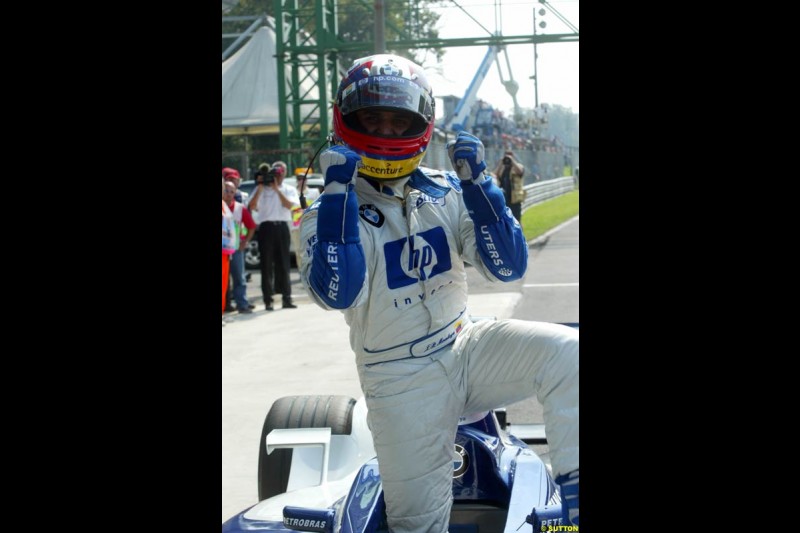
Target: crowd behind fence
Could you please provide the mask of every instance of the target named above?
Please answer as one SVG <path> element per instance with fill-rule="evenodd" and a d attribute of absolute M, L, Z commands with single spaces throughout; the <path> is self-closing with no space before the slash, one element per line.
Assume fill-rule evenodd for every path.
<path fill-rule="evenodd" d="M 539 176 L 539 181 L 547 181 L 563 177 L 565 174 L 574 174 L 574 169 L 578 164 L 578 160 L 566 160 L 563 152 L 552 152 L 523 149 L 513 149 L 516 158 L 525 168 L 523 179 L 526 186 L 535 183 L 535 176 Z M 260 163 L 266 162 L 271 163 L 276 160 L 280 159 L 291 163 L 289 154 L 262 154 L 255 152 L 222 152 L 222 167 L 230 166 L 239 170 L 244 179 L 253 179 L 253 174 Z M 451 166 L 445 145 L 447 140 L 445 136 L 436 135 L 430 142 L 422 162 L 422 166 L 435 169 L 451 170 Z M 498 162 L 503 156 L 505 148 L 501 146 L 486 146 L 485 151 L 485 158 L 488 171 L 493 170 Z M 319 172 L 319 164 L 317 159 L 312 165 L 315 172 Z M 294 166 L 307 166 L 304 160 L 303 164 Z"/>
<path fill-rule="evenodd" d="M 525 185 L 534 183 L 534 175 L 538 175 L 540 181 L 544 181 L 564 177 L 565 161 L 564 154 L 560 152 L 548 152 L 523 149 L 513 149 L 516 158 L 526 169 L 523 178 Z M 422 162 L 422 166 L 437 169 L 451 170 L 451 165 L 445 146 L 446 140 L 435 137 L 430 143 Z M 503 156 L 506 148 L 487 146 L 485 150 L 485 158 L 488 170 L 493 170 L 498 162 Z M 569 160 L 569 173 L 578 162 Z"/>

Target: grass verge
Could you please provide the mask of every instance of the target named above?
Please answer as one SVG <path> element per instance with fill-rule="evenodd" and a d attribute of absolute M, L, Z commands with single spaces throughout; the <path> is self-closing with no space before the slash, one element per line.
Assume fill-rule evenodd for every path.
<path fill-rule="evenodd" d="M 531 240 L 575 216 L 579 214 L 579 190 L 575 190 L 531 207 L 523 212 L 521 221 L 523 230 L 526 240 Z"/>

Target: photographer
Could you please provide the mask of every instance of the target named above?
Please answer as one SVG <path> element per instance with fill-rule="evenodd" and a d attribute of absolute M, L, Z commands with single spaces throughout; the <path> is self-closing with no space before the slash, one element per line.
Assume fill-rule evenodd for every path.
<path fill-rule="evenodd" d="M 504 156 L 494 169 L 493 173 L 497 180 L 498 185 L 503 192 L 507 206 L 510 208 L 513 215 L 519 223 L 521 220 L 521 205 L 527 195 L 524 189 L 523 175 L 525 170 L 523 165 L 517 161 L 512 151 L 504 152 Z"/>
<path fill-rule="evenodd" d="M 291 296 L 290 267 L 290 226 L 292 222 L 292 208 L 300 205 L 296 188 L 283 182 L 287 172 L 285 163 L 275 162 L 271 169 L 267 163 L 260 165 L 255 177 L 257 185 L 249 202 L 250 211 L 256 211 L 254 218 L 258 224 L 258 245 L 261 258 L 260 266 L 261 272 L 261 288 L 266 310 L 273 310 L 272 296 L 276 293 L 282 294 L 282 308 L 296 308 Z M 274 289 L 272 282 L 274 270 Z"/>

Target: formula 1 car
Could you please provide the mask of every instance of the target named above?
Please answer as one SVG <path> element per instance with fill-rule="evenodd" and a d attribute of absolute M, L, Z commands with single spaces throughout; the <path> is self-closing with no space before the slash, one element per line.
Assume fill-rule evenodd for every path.
<path fill-rule="evenodd" d="M 275 401 L 268 414 L 262 430 L 258 468 L 258 503 L 227 520 L 222 526 L 223 533 L 304 531 L 326 533 L 388 533 L 379 469 L 366 418 L 367 409 L 363 398 L 357 401 L 347 396 L 288 396 Z M 506 430 L 504 409 L 500 409 L 461 418 L 453 449 L 453 501 L 449 533 L 498 533 L 516 531 L 541 532 L 562 524 L 560 492 L 545 461 L 546 454 L 540 457 L 527 444 L 546 444 L 543 425 L 513 426 L 516 435 Z"/>

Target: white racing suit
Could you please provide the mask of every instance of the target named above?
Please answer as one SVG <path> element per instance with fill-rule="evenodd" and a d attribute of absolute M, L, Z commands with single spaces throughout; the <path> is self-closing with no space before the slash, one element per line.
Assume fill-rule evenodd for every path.
<path fill-rule="evenodd" d="M 451 509 L 454 442 L 459 416 L 504 406 L 535 395 L 543 406 L 554 476 L 578 469 L 578 332 L 571 327 L 512 319 L 471 323 L 467 308 L 465 260 L 490 281 L 510 281 L 522 278 L 527 266 L 527 245 L 520 227 L 505 206 L 502 192 L 488 179 L 479 185 L 462 186 L 455 173 L 420 168 L 407 180 L 384 184 L 357 178 L 353 191 L 336 194 L 324 193 L 304 214 L 300 232 L 305 251 L 301 260 L 301 278 L 312 299 L 325 309 L 341 309 L 350 328 L 350 339 L 368 409 L 368 420 L 377 453 L 387 509 L 389 527 L 393 532 L 446 533 Z M 390 190 L 389 185 L 404 187 L 402 192 Z"/>

